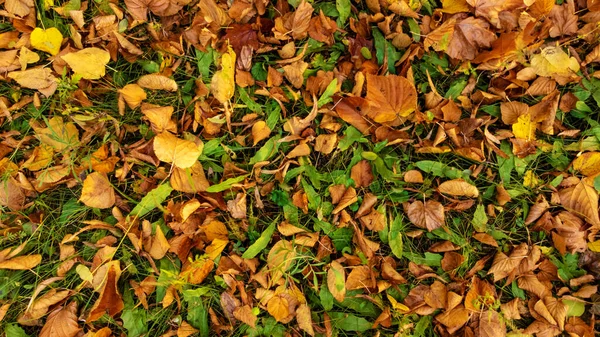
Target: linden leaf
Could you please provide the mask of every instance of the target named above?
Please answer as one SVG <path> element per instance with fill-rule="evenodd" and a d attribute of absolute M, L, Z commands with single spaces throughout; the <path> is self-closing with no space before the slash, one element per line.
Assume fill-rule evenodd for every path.
<path fill-rule="evenodd" d="M 577 214 L 585 217 L 590 224 L 600 226 L 600 220 L 598 210 L 598 194 L 594 188 L 583 181 L 580 181 L 577 185 L 564 189 L 559 192 L 560 202 L 565 208 Z"/>
<path fill-rule="evenodd" d="M 439 185 L 438 190 L 441 193 L 448 194 L 454 196 L 462 196 L 471 198 L 475 198 L 479 196 L 479 192 L 476 186 L 474 186 L 461 179 L 453 179 L 455 180 L 446 181 Z"/>
<path fill-rule="evenodd" d="M 238 307 L 234 309 L 233 314 L 235 318 L 254 328 L 256 324 L 257 316 L 253 311 L 251 306 L 249 305 L 243 305 L 245 306 Z"/>
<path fill-rule="evenodd" d="M 8 74 L 8 78 L 9 77 L 13 79 L 21 86 L 30 89 L 43 89 L 57 84 L 57 80 L 55 76 L 52 75 L 52 69 L 48 68 L 35 68 L 22 71 L 15 71 Z"/>
<path fill-rule="evenodd" d="M 289 305 L 287 299 L 280 295 L 276 295 L 271 298 L 267 304 L 267 310 L 271 316 L 272 316 L 279 322 L 283 320 L 289 316 Z"/>
<path fill-rule="evenodd" d="M 61 56 L 61 57 L 75 73 L 85 79 L 98 79 L 104 76 L 106 64 L 110 61 L 110 54 L 105 50 L 94 47 L 81 50 Z"/>
<path fill-rule="evenodd" d="M 376 122 L 380 123 L 393 121 L 398 117 L 407 117 L 417 108 L 417 95 L 416 90 L 412 83 L 407 79 L 403 77 L 394 75 L 379 76 L 367 74 L 367 91 L 366 98 L 369 103 L 367 110 L 367 116 Z"/>
<path fill-rule="evenodd" d="M 37 266 L 42 261 L 42 256 L 38 254 L 33 254 L 35 255 L 21 256 L 12 258 L 8 260 L 0 261 L 0 269 L 15 270 L 26 270 L 31 269 Z"/>
<path fill-rule="evenodd" d="M 172 79 L 163 75 L 157 74 L 149 74 L 143 76 L 138 79 L 137 83 L 140 87 L 152 90 L 164 90 L 173 92 L 177 91 L 178 87 L 177 83 Z"/>
<path fill-rule="evenodd" d="M 62 307 L 50 313 L 40 333 L 39 337 L 75 337 L 80 331 L 77 321 L 78 319 L 77 312 L 77 302 L 72 302 L 64 307 Z"/>
<path fill-rule="evenodd" d="M 512 125 L 513 134 L 514 134 L 516 138 L 520 139 L 529 140 L 535 140 L 536 123 L 531 120 L 531 115 L 529 113 L 519 116 L 516 123 Z"/>
<path fill-rule="evenodd" d="M 572 73 L 576 73 L 581 68 L 578 62 L 574 57 L 570 57 L 559 47 L 550 46 L 543 49 L 541 53 L 531 57 L 531 66 L 537 75 L 542 76 L 550 77 L 554 75 L 568 75 Z"/>
<path fill-rule="evenodd" d="M 221 69 L 215 73 L 211 81 L 211 91 L 213 95 L 219 102 L 224 103 L 233 97 L 235 89 L 235 71 L 236 55 L 230 44 L 228 47 L 228 51 L 221 56 Z"/>
<path fill-rule="evenodd" d="M 577 171 L 580 171 L 582 175 L 589 176 L 594 176 L 600 173 L 600 152 L 586 152 L 577 157 L 572 163 L 572 168 Z"/>
<path fill-rule="evenodd" d="M 118 90 L 118 91 L 123 97 L 129 108 L 133 109 L 139 106 L 143 100 L 147 98 L 146 92 L 137 84 L 129 84 Z"/>
<path fill-rule="evenodd" d="M 100 208 L 108 208 L 113 206 L 116 199 L 115 192 L 108 179 L 105 173 L 93 172 L 87 176 L 83 183 L 83 187 L 81 196 L 79 200 L 89 207 Z"/>
<path fill-rule="evenodd" d="M 41 28 L 37 27 L 31 32 L 30 38 L 30 42 L 32 47 L 38 50 L 46 52 L 54 56 L 59 53 L 63 37 L 61 33 L 57 28 L 53 27 L 49 28 L 45 30 Z"/>
<path fill-rule="evenodd" d="M 429 231 L 432 231 L 444 225 L 445 221 L 444 209 L 441 203 L 434 201 L 415 201 L 407 207 L 407 214 L 410 221 L 418 227 L 425 228 Z"/>
<path fill-rule="evenodd" d="M 154 141 L 154 149 L 156 157 L 163 162 L 171 163 L 176 167 L 183 169 L 191 167 L 196 163 L 201 152 L 198 146 L 192 141 L 181 139 L 167 132 L 165 132 L 155 136 Z"/>

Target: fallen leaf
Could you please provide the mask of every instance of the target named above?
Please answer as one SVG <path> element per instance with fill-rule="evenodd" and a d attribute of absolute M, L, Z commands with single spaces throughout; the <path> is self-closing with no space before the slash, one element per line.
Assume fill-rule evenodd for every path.
<path fill-rule="evenodd" d="M 39 254 L 33 254 L 33 255 L 13 257 L 13 258 L 6 260 L 0 261 L 0 269 L 13 270 L 28 270 L 33 268 L 39 265 L 42 260 L 42 256 Z"/>
<path fill-rule="evenodd" d="M 257 317 L 254 313 L 252 309 L 249 305 L 243 305 L 245 306 L 238 307 L 234 309 L 233 314 L 235 318 L 254 328 L 256 325 Z"/>
<path fill-rule="evenodd" d="M 394 75 L 378 76 L 367 74 L 367 91 L 366 98 L 369 104 L 366 113 L 368 117 L 379 123 L 390 122 L 399 117 L 408 117 L 417 107 L 417 96 L 416 89 L 410 81 L 403 77 Z"/>
<path fill-rule="evenodd" d="M 135 84 L 129 84 L 118 90 L 118 91 L 123 97 L 129 108 L 133 109 L 140 106 L 141 102 L 147 98 L 146 92 L 139 85 L 134 83 Z"/>
<path fill-rule="evenodd" d="M 590 223 L 595 226 L 600 226 L 600 220 L 598 210 L 598 192 L 583 180 L 576 185 L 559 191 L 560 202 L 566 209 L 576 213 L 577 214 L 584 217 Z"/>
<path fill-rule="evenodd" d="M 211 81 L 211 92 L 216 99 L 223 104 L 233 97 L 235 89 L 235 71 L 236 55 L 230 44 L 226 53 L 221 56 L 221 69 L 214 74 Z"/>
<path fill-rule="evenodd" d="M 536 54 L 531 57 L 531 66 L 537 75 L 551 77 L 555 75 L 561 75 L 565 76 L 579 71 L 580 67 L 579 63 L 574 57 L 570 57 L 559 47 L 550 46 L 543 49 L 540 54 Z"/>
<path fill-rule="evenodd" d="M 164 132 L 154 137 L 154 151 L 157 158 L 162 161 L 167 163 L 171 163 L 178 168 L 183 169 L 191 167 L 198 161 L 201 151 L 197 145 L 192 141 L 181 139 L 168 132 Z"/>
<path fill-rule="evenodd" d="M 296 319 L 300 328 L 311 336 L 314 336 L 314 330 L 312 324 L 311 312 L 309 307 L 305 304 L 301 304 L 296 310 Z"/>
<path fill-rule="evenodd" d="M 158 74 L 149 74 L 143 76 L 138 79 L 137 83 L 140 87 L 152 90 L 164 90 L 174 92 L 178 90 L 178 86 L 176 82 L 172 79 L 168 77 Z"/>
<path fill-rule="evenodd" d="M 265 121 L 257 121 L 257 122 L 253 124 L 251 132 L 253 141 L 253 146 L 256 146 L 260 141 L 265 139 L 268 138 L 271 133 L 271 130 L 267 125 Z"/>
<path fill-rule="evenodd" d="M 148 252 L 153 259 L 158 260 L 162 259 L 168 251 L 170 247 L 170 245 L 167 240 L 161 228 L 158 224 L 156 227 L 156 232 L 152 240 L 152 242 Z"/>
<path fill-rule="evenodd" d="M 81 196 L 79 200 L 89 207 L 100 208 L 108 208 L 113 206 L 116 199 L 115 192 L 105 173 L 93 172 L 87 176 L 83 183 L 83 186 Z"/>
<path fill-rule="evenodd" d="M 479 192 L 476 186 L 474 186 L 465 181 L 461 179 L 456 179 L 452 180 L 446 181 L 439 185 L 438 190 L 441 193 L 448 194 L 454 196 L 460 196 L 472 198 L 476 198 L 479 196 Z"/>
<path fill-rule="evenodd" d="M 271 298 L 267 304 L 267 309 L 268 313 L 276 319 L 276 321 L 280 322 L 286 318 L 290 315 L 288 308 L 289 304 L 287 299 L 280 295 L 276 295 Z"/>
<path fill-rule="evenodd" d="M 75 337 L 81 330 L 78 325 L 77 306 L 77 302 L 71 302 L 66 306 L 58 309 L 50 313 L 45 323 L 40 332 L 40 337 Z"/>
<path fill-rule="evenodd" d="M 366 266 L 357 266 L 352 269 L 348 276 L 346 283 L 346 290 L 352 290 L 366 288 L 371 288 L 376 286 L 375 281 L 372 277 L 372 272 L 370 268 Z"/>
<path fill-rule="evenodd" d="M 118 261 L 110 261 L 108 265 L 105 278 L 99 291 L 100 295 L 93 306 L 86 320 L 88 322 L 93 322 L 99 319 L 106 314 L 113 317 L 123 310 L 124 306 L 124 303 L 118 290 L 118 283 L 121 273 L 120 265 Z"/>
<path fill-rule="evenodd" d="M 75 74 L 80 76 L 85 79 L 97 79 L 102 78 L 105 74 L 105 70 L 106 66 L 110 60 L 110 54 L 102 49 L 93 47 L 91 48 L 86 48 L 76 52 L 60 56 L 69 66 L 73 70 Z"/>
<path fill-rule="evenodd" d="M 329 269 L 327 273 L 327 286 L 329 290 L 335 299 L 339 302 L 343 302 L 346 292 L 346 287 L 345 272 L 343 267 L 340 263 L 336 261 L 332 261 Z"/>
<path fill-rule="evenodd" d="M 363 187 L 367 187 L 373 182 L 374 178 L 372 171 L 371 164 L 366 160 L 362 160 L 352 167 L 351 172 L 351 179 L 355 181 L 355 186 L 358 188 Z"/>
<path fill-rule="evenodd" d="M 410 221 L 418 227 L 425 228 L 429 231 L 432 231 L 444 225 L 445 219 L 444 208 L 439 202 L 430 200 L 425 202 L 419 201 L 415 201 L 408 206 L 406 211 Z"/>
<path fill-rule="evenodd" d="M 37 27 L 31 32 L 30 38 L 30 42 L 32 47 L 38 50 L 46 52 L 54 56 L 58 54 L 62 43 L 63 37 L 61 33 L 57 28 L 53 27 L 46 29 L 47 30 Z"/>

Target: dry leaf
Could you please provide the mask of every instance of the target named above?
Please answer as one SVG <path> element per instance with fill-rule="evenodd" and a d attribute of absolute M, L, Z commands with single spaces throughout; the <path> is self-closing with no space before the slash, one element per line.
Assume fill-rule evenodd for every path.
<path fill-rule="evenodd" d="M 311 336 L 314 336 L 314 330 L 312 324 L 311 312 L 309 307 L 305 304 L 301 304 L 296 310 L 296 319 L 300 328 Z"/>
<path fill-rule="evenodd" d="M 406 212 L 410 221 L 418 227 L 425 228 L 429 231 L 432 231 L 444 225 L 445 221 L 444 208 L 438 201 L 424 201 L 426 202 L 418 201 L 414 202 L 407 207 Z"/>
<path fill-rule="evenodd" d="M 71 303 L 52 312 L 48 317 L 45 324 L 40 331 L 40 337 L 75 337 L 81 330 L 78 325 L 77 306 L 77 302 L 71 302 Z"/>
<path fill-rule="evenodd" d="M 269 137 L 271 130 L 264 121 L 257 121 L 257 122 L 253 124 L 251 134 L 252 132 L 253 146 L 255 146 L 261 141 Z"/>
<path fill-rule="evenodd" d="M 233 314 L 235 318 L 254 328 L 256 325 L 257 317 L 254 313 L 252 309 L 249 305 L 243 305 L 245 306 L 238 307 L 234 309 Z"/>
<path fill-rule="evenodd" d="M 399 117 L 408 117 L 417 107 L 417 96 L 416 89 L 410 81 L 403 77 L 394 75 L 378 76 L 367 74 L 367 93 L 366 98 L 368 102 L 367 116 L 375 121 L 379 123 L 390 122 Z"/>
<path fill-rule="evenodd" d="M 352 167 L 351 172 L 351 179 L 353 179 L 357 188 L 363 187 L 367 187 L 373 182 L 374 178 L 372 171 L 371 164 L 366 160 L 362 160 Z"/>
<path fill-rule="evenodd" d="M 143 76 L 138 79 L 137 83 L 140 87 L 152 90 L 163 90 L 170 91 L 174 92 L 178 90 L 178 86 L 176 82 L 168 77 L 158 74 L 149 74 Z"/>
<path fill-rule="evenodd" d="M 232 98 L 235 90 L 235 71 L 236 55 L 230 44 L 226 53 L 221 56 L 221 69 L 214 74 L 211 83 L 211 91 L 213 95 L 219 102 L 224 103 L 228 101 Z"/>
<path fill-rule="evenodd" d="M 26 270 L 31 269 L 39 265 L 42 260 L 42 256 L 39 254 L 32 254 L 34 255 L 22 256 L 14 257 L 10 259 L 0 261 L 0 269 L 13 270 Z"/>
<path fill-rule="evenodd" d="M 600 226 L 600 220 L 598 210 L 598 195 L 597 191 L 583 180 L 575 186 L 563 189 L 559 192 L 560 202 L 565 208 L 581 216 L 585 217 L 586 220 L 593 225 Z"/>
<path fill-rule="evenodd" d="M 343 302 L 346 292 L 346 287 L 345 272 L 343 267 L 340 263 L 336 261 L 332 261 L 329 269 L 327 273 L 327 286 L 329 290 L 335 299 L 339 302 Z"/>
<path fill-rule="evenodd" d="M 118 91 L 123 97 L 129 108 L 133 109 L 140 106 L 141 102 L 147 98 L 146 92 L 137 84 L 129 84 L 118 90 Z"/>
<path fill-rule="evenodd" d="M 168 132 L 164 132 L 154 137 L 154 151 L 157 158 L 164 162 L 171 163 L 178 168 L 183 169 L 191 167 L 198 161 L 201 151 L 197 145 L 192 141 L 181 139 Z"/>
<path fill-rule="evenodd" d="M 103 315 L 107 314 L 112 317 L 113 317 L 123 310 L 124 306 L 124 303 L 118 291 L 118 280 L 121 274 L 120 266 L 118 261 L 112 261 L 108 263 L 105 279 L 99 291 L 100 295 L 91 310 L 87 319 L 87 322 L 92 322 L 100 319 Z"/>
<path fill-rule="evenodd" d="M 60 56 L 69 66 L 73 70 L 75 74 L 80 76 L 85 79 L 97 79 L 102 78 L 105 74 L 105 69 L 106 65 L 110 60 L 110 55 L 106 50 L 93 47 L 91 48 L 87 48 L 76 52 Z"/>
<path fill-rule="evenodd" d="M 116 199 L 115 192 L 105 173 L 93 172 L 87 176 L 83 183 L 82 193 L 79 200 L 89 207 L 100 208 L 108 208 L 113 206 Z"/>
<path fill-rule="evenodd" d="M 290 315 L 289 309 L 288 308 L 289 304 L 287 299 L 280 295 L 276 295 L 271 298 L 267 304 L 267 310 L 271 316 L 273 316 L 279 323 Z"/>
<path fill-rule="evenodd" d="M 438 192 L 455 196 L 460 196 L 472 198 L 476 198 L 479 196 L 479 192 L 476 186 L 474 186 L 461 179 L 453 179 L 455 180 L 446 181 L 439 185 Z"/>

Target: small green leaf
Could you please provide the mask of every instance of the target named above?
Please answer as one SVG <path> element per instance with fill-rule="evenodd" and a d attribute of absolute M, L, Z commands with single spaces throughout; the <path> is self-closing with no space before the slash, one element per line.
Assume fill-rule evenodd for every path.
<path fill-rule="evenodd" d="M 121 318 L 123 322 L 123 326 L 127 331 L 127 335 L 130 337 L 140 336 L 145 334 L 148 330 L 148 323 L 147 319 L 146 310 L 138 308 L 139 309 L 125 309 L 122 314 Z"/>
<path fill-rule="evenodd" d="M 142 199 L 131 212 L 130 215 L 133 216 L 141 217 L 158 207 L 163 203 L 173 190 L 169 183 L 165 183 L 160 185 L 151 191 L 147 194 Z"/>
<path fill-rule="evenodd" d="M 326 88 L 325 90 L 318 100 L 317 104 L 319 108 L 328 103 L 333 101 L 331 97 L 332 97 L 335 92 L 336 92 L 338 83 L 337 78 L 334 78 L 329 84 Z"/>
<path fill-rule="evenodd" d="M 390 228 L 389 235 L 389 244 L 393 254 L 398 258 L 402 258 L 403 252 L 403 248 L 402 231 L 403 227 L 402 222 L 402 218 L 398 215 L 393 221 Z"/>
<path fill-rule="evenodd" d="M 5 331 L 6 337 L 29 337 L 29 335 L 20 327 L 16 324 L 9 324 L 4 327 Z"/>
<path fill-rule="evenodd" d="M 262 250 L 266 248 L 271 239 L 276 227 L 276 222 L 274 222 L 266 228 L 263 232 L 259 238 L 246 250 L 242 256 L 242 258 L 247 259 L 251 259 L 258 255 Z"/>
<path fill-rule="evenodd" d="M 563 299 L 562 302 L 568 307 L 567 312 L 567 317 L 578 317 L 584 314 L 585 312 L 585 302 L 573 300 Z"/>
<path fill-rule="evenodd" d="M 364 332 L 372 328 L 372 323 L 361 317 L 358 317 L 352 314 L 347 313 L 343 312 L 328 312 L 329 315 L 333 324 L 338 328 L 345 331 Z"/>
<path fill-rule="evenodd" d="M 349 0 L 336 0 L 336 8 L 339 14 L 338 21 L 341 24 L 338 26 L 342 26 L 345 24 L 349 17 L 351 12 L 351 1 Z"/>
<path fill-rule="evenodd" d="M 244 180 L 247 176 L 248 175 L 241 175 L 241 176 L 230 178 L 218 184 L 210 186 L 205 190 L 210 193 L 215 193 L 223 191 L 231 188 L 233 185 L 238 183 Z"/>
<path fill-rule="evenodd" d="M 486 231 L 486 227 L 488 220 L 487 214 L 486 214 L 484 205 L 483 204 L 479 204 L 476 209 L 474 213 L 473 218 L 471 222 L 473 226 L 476 231 L 481 233 Z"/>

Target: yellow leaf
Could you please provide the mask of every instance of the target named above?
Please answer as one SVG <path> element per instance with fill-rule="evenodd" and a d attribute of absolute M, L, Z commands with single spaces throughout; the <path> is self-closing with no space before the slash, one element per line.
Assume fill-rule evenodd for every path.
<path fill-rule="evenodd" d="M 0 261 L 0 269 L 17 270 L 25 270 L 32 269 L 40 263 L 42 259 L 41 255 L 37 254 L 33 254 L 35 255 L 23 256 L 15 257 L 11 259 L 3 261 Z"/>
<path fill-rule="evenodd" d="M 462 196 L 466 197 L 475 198 L 479 196 L 478 188 L 474 186 L 461 179 L 456 179 L 444 182 L 437 188 L 440 193 L 448 194 L 454 196 Z"/>
<path fill-rule="evenodd" d="M 539 179 L 537 178 L 535 174 L 532 170 L 529 170 L 525 172 L 523 179 L 523 186 L 532 188 L 537 187 L 540 183 Z"/>
<path fill-rule="evenodd" d="M 54 56 L 59 53 L 63 37 L 59 30 L 53 27 L 45 30 L 41 28 L 37 27 L 31 32 L 30 39 L 31 46 L 36 49 L 42 51 L 47 52 Z"/>
<path fill-rule="evenodd" d="M 442 0 L 442 12 L 450 14 L 454 14 L 462 12 L 469 12 L 470 10 L 466 0 Z"/>
<path fill-rule="evenodd" d="M 596 240 L 598 241 L 588 242 L 588 249 L 591 251 L 595 252 L 600 253 L 600 240 Z"/>
<path fill-rule="evenodd" d="M 572 73 L 576 73 L 580 69 L 580 65 L 574 57 L 569 57 L 569 55 L 564 52 L 562 48 L 554 46 L 543 48 L 542 53 L 532 56 L 531 61 L 531 66 L 537 75 L 550 77 L 554 75 L 568 75 Z"/>
<path fill-rule="evenodd" d="M 19 61 L 21 65 L 21 70 L 25 70 L 28 64 L 34 63 L 39 61 L 41 59 L 40 58 L 38 54 L 30 50 L 24 46 L 22 46 L 20 51 L 19 60 Z"/>
<path fill-rule="evenodd" d="M 210 245 L 206 247 L 205 252 L 209 257 L 210 259 L 215 260 L 219 257 L 221 253 L 227 245 L 229 242 L 228 240 L 216 239 L 215 238 Z"/>
<path fill-rule="evenodd" d="M 65 123 L 61 117 L 55 116 L 48 121 L 48 128 L 41 128 L 37 126 L 35 122 L 31 123 L 31 124 L 42 144 L 50 145 L 55 151 L 60 152 L 75 147 L 79 145 L 79 132 L 76 126 L 72 122 Z"/>
<path fill-rule="evenodd" d="M 165 106 L 165 107 L 152 104 L 143 103 L 141 110 L 145 117 L 150 121 L 152 126 L 152 130 L 156 133 L 161 133 L 167 131 L 173 132 L 177 133 L 177 126 L 175 122 L 171 119 L 174 109 L 172 106 Z"/>
<path fill-rule="evenodd" d="M 255 315 L 252 309 L 249 305 L 243 305 L 245 306 L 238 307 L 234 309 L 233 314 L 235 318 L 239 320 L 252 327 L 255 327 L 256 322 L 257 318 L 257 315 Z"/>
<path fill-rule="evenodd" d="M 149 252 L 150 255 L 153 259 L 158 260 L 164 257 L 170 247 L 170 245 L 167 240 L 160 226 L 156 226 L 156 232 L 151 245 Z"/>
<path fill-rule="evenodd" d="M 178 87 L 177 83 L 172 79 L 168 77 L 158 74 L 150 74 L 142 76 L 138 79 L 137 84 L 143 88 L 154 90 L 160 90 L 173 91 L 171 92 L 177 91 Z"/>
<path fill-rule="evenodd" d="M 572 162 L 572 166 L 574 170 L 580 171 L 582 175 L 589 176 L 594 176 L 600 173 L 600 152 L 588 152 L 580 155 Z"/>
<path fill-rule="evenodd" d="M 327 286 L 329 290 L 335 299 L 339 302 L 343 302 L 346 293 L 345 276 L 345 272 L 343 267 L 340 263 L 336 261 L 332 261 L 329 269 L 327 273 Z"/>
<path fill-rule="evenodd" d="M 201 152 L 198 146 L 192 141 L 181 139 L 167 132 L 165 132 L 155 136 L 154 141 L 154 151 L 158 159 L 164 162 L 171 163 L 176 167 L 181 168 L 187 168 L 191 167 L 196 163 Z"/>
<path fill-rule="evenodd" d="M 110 61 L 110 55 L 106 50 L 93 47 L 91 48 L 87 48 L 76 52 L 63 55 L 62 58 L 76 74 L 80 75 L 83 79 L 98 79 L 104 76 L 106 64 Z"/>
<path fill-rule="evenodd" d="M 118 91 L 123 97 L 129 108 L 133 109 L 139 106 L 141 102 L 147 98 L 146 92 L 137 84 L 129 84 L 118 90 Z"/>
<path fill-rule="evenodd" d="M 283 320 L 289 316 L 288 300 L 280 295 L 276 295 L 271 298 L 267 304 L 267 309 L 269 313 L 279 322 Z"/>
<path fill-rule="evenodd" d="M 7 75 L 16 81 L 20 86 L 31 89 L 41 89 L 46 88 L 54 84 L 54 86 L 57 82 L 56 78 L 52 74 L 52 70 L 49 68 L 34 68 L 28 70 L 11 72 Z"/>
<path fill-rule="evenodd" d="M 235 88 L 235 71 L 236 55 L 231 46 L 228 46 L 228 51 L 221 56 L 221 70 L 217 71 L 214 75 L 211 82 L 211 91 L 213 95 L 219 102 L 224 103 L 228 101 L 233 96 Z"/>
<path fill-rule="evenodd" d="M 527 113 L 519 116 L 516 123 L 512 125 L 513 134 L 514 134 L 516 138 L 520 139 L 529 140 L 535 140 L 536 123 L 531 120 L 531 115 Z"/>
<path fill-rule="evenodd" d="M 32 154 L 27 161 L 24 162 L 21 166 L 21 168 L 25 168 L 31 171 L 38 171 L 42 169 L 50 164 L 53 158 L 54 152 L 52 147 L 46 144 L 42 144 L 34 149 Z"/>
<path fill-rule="evenodd" d="M 301 304 L 296 310 L 296 318 L 299 327 L 311 336 L 314 336 L 314 330 L 312 324 L 311 312 L 309 307 L 305 304 Z"/>
<path fill-rule="evenodd" d="M 262 140 L 268 138 L 271 132 L 271 130 L 267 125 L 265 121 L 258 121 L 252 126 L 252 130 L 253 146 L 254 146 Z"/>
<path fill-rule="evenodd" d="M 93 172 L 87 176 L 83 183 L 82 193 L 79 200 L 89 207 L 100 208 L 108 208 L 114 205 L 116 199 L 114 190 L 109 181 L 105 173 Z"/>

